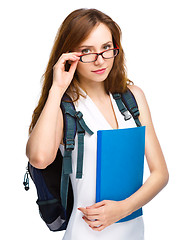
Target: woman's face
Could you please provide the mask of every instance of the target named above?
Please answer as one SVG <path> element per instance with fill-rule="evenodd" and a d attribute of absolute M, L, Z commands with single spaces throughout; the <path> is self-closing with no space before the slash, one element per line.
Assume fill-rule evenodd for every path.
<path fill-rule="evenodd" d="M 99 83 L 104 81 L 107 77 L 112 68 L 114 60 L 114 58 L 108 59 L 104 59 L 100 54 L 95 62 L 87 63 L 79 62 L 77 68 L 77 72 L 80 83 L 84 83 L 97 82 Z M 79 47 L 76 49 L 77 51 L 83 53 L 81 54 L 94 53 L 99 53 L 104 51 L 110 49 L 114 48 L 112 39 L 112 35 L 110 30 L 105 24 L 101 23 L 99 25 L 95 27 L 89 35 L 87 39 L 81 43 Z"/>

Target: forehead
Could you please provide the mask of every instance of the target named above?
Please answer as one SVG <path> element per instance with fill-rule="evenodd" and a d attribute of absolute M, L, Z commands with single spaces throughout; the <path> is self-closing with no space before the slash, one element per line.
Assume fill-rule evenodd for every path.
<path fill-rule="evenodd" d="M 99 25 L 95 26 L 86 39 L 82 42 L 81 42 L 80 46 L 85 45 L 89 45 L 93 46 L 102 45 L 104 43 L 109 42 L 107 41 L 112 41 L 112 35 L 110 30 L 105 24 L 101 23 Z"/>

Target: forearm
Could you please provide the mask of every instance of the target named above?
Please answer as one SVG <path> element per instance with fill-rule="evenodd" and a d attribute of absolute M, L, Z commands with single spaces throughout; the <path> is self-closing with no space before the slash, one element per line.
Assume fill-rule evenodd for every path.
<path fill-rule="evenodd" d="M 26 149 L 26 153 L 28 157 L 32 163 L 42 165 L 46 165 L 50 164 L 55 154 L 56 144 L 56 139 L 58 119 L 58 115 L 60 110 L 60 103 L 62 95 L 62 92 L 57 88 L 53 86 L 50 90 L 49 93 L 46 103 L 32 132 L 29 138 Z M 43 162 L 46 161 L 46 163 Z"/>
<path fill-rule="evenodd" d="M 122 206 L 122 212 L 124 213 L 124 217 L 131 214 L 133 212 L 137 210 L 146 204 L 156 196 L 166 185 L 168 181 L 168 173 L 163 173 L 163 174 L 156 171 L 156 172 L 151 173 L 150 177 L 147 180 L 142 186 L 141 188 L 128 198 L 122 201 L 121 200 Z"/>

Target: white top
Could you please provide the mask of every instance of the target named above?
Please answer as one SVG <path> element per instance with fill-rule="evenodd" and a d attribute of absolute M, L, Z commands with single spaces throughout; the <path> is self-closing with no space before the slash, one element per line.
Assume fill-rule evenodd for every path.
<path fill-rule="evenodd" d="M 72 153 L 72 169 L 73 171 L 70 177 L 73 189 L 74 197 L 74 205 L 72 213 L 66 230 L 64 235 L 63 240 L 116 240 L 116 236 L 118 240 L 144 240 L 144 225 L 142 216 L 132 220 L 124 222 L 119 223 L 115 223 L 107 227 L 101 231 L 96 231 L 92 230 L 86 222 L 82 219 L 83 213 L 76 208 L 81 207 L 87 208 L 85 207 L 95 204 L 96 196 L 96 164 L 97 158 L 96 154 L 97 150 L 97 130 L 108 130 L 112 128 L 106 120 L 100 111 L 88 95 L 85 99 L 81 95 L 79 100 L 74 103 L 77 111 L 81 111 L 83 114 L 83 118 L 87 125 L 94 133 L 91 137 L 87 132 L 84 138 L 84 149 L 83 168 L 83 172 L 82 179 L 76 179 L 77 157 L 77 152 L 78 140 L 76 135 L 75 142 L 75 148 Z M 118 124 L 119 128 L 126 128 L 137 127 L 133 117 L 129 120 L 125 121 L 123 116 L 119 110 L 115 101 L 111 93 L 110 96 L 111 100 Z M 61 152 L 64 153 L 64 149 L 63 145 L 60 145 Z"/>

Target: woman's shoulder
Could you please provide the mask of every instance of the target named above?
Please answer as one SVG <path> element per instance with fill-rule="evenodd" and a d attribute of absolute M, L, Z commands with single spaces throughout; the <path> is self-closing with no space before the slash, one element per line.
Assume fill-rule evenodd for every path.
<path fill-rule="evenodd" d="M 144 93 L 142 89 L 136 85 L 127 85 L 127 86 L 134 95 L 139 97 L 143 97 Z"/>
<path fill-rule="evenodd" d="M 145 122 L 150 122 L 151 120 L 151 116 L 149 107 L 147 101 L 146 97 L 143 90 L 139 87 L 136 85 L 128 85 L 128 87 L 133 94 L 137 102 L 140 114 L 140 122 L 142 119 L 142 122 L 147 123 Z"/>
<path fill-rule="evenodd" d="M 142 105 L 142 103 L 145 103 L 146 99 L 145 95 L 142 89 L 136 85 L 128 85 L 128 87 L 133 94 L 138 104 L 138 105 Z"/>

